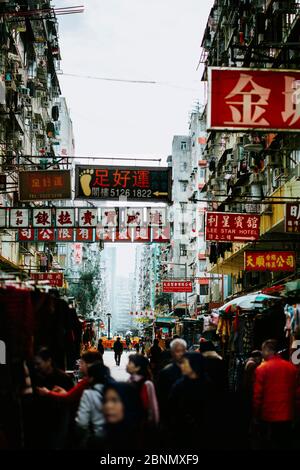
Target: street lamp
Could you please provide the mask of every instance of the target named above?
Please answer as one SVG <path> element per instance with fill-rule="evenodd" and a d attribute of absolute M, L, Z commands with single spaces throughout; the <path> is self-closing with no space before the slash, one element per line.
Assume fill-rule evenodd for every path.
<path fill-rule="evenodd" d="M 110 335 L 111 319 L 111 313 L 107 313 L 106 316 L 107 316 L 108 326 L 108 340 L 110 340 Z"/>

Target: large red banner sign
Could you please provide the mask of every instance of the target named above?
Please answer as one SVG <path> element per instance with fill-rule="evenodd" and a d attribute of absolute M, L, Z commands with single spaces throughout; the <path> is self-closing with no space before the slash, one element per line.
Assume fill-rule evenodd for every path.
<path fill-rule="evenodd" d="M 49 281 L 49 285 L 55 287 L 63 287 L 63 273 L 31 273 L 32 280 L 33 279 L 39 281 L 45 281 L 45 280 Z"/>
<path fill-rule="evenodd" d="M 288 203 L 286 204 L 285 225 L 285 231 L 291 233 L 300 233 L 300 203 Z"/>
<path fill-rule="evenodd" d="M 256 240 L 260 237 L 260 216 L 252 214 L 236 213 L 206 212 L 206 241 L 219 241 L 221 242 L 238 241 L 242 242 Z"/>
<path fill-rule="evenodd" d="M 162 292 L 165 293 L 176 293 L 180 292 L 189 293 L 193 292 L 193 285 L 192 281 L 179 280 L 175 281 L 165 280 L 166 281 L 162 281 Z"/>
<path fill-rule="evenodd" d="M 293 70 L 279 70 L 265 69 L 215 68 L 211 67 L 209 71 L 209 92 L 208 129 L 215 129 L 247 130 L 251 129 L 275 131 L 300 131 L 300 72 Z"/>
<path fill-rule="evenodd" d="M 295 252 L 289 251 L 245 251 L 244 258 L 244 266 L 246 271 L 294 271 L 296 262 L 295 257 Z"/>

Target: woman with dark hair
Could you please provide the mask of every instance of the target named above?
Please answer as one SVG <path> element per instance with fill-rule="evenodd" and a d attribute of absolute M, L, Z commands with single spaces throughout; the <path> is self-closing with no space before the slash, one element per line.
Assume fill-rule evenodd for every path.
<path fill-rule="evenodd" d="M 173 386 L 170 393 L 168 403 L 168 418 L 169 436 L 170 444 L 173 449 L 204 449 L 209 448 L 207 437 L 211 435 L 212 431 L 209 427 L 211 420 L 209 416 L 211 405 L 210 395 L 212 390 L 211 385 L 205 373 L 205 368 L 204 359 L 200 353 L 194 352 L 185 354 L 180 366 L 183 376 Z M 216 407 L 216 402 L 211 404 Z"/>
<path fill-rule="evenodd" d="M 103 411 L 105 419 L 105 438 L 101 447 L 106 450 L 138 450 L 144 448 L 143 429 L 143 408 L 139 394 L 135 387 L 131 384 L 125 383 L 111 382 L 104 387 Z"/>
<path fill-rule="evenodd" d="M 94 446 L 97 441 L 104 437 L 104 419 L 102 410 L 103 394 L 104 385 L 110 380 L 110 370 L 100 362 L 96 362 L 89 367 L 88 372 L 90 387 L 84 391 L 80 401 L 79 407 L 75 421 L 80 439 L 80 448 L 90 448 Z"/>
<path fill-rule="evenodd" d="M 146 423 L 152 425 L 158 425 L 159 421 L 159 410 L 158 403 L 154 386 L 151 380 L 151 373 L 148 359 L 140 354 L 130 354 L 129 357 L 129 361 L 126 368 L 127 372 L 131 375 L 129 381 L 134 384 L 140 395 L 142 402 L 144 408 L 145 414 Z"/>

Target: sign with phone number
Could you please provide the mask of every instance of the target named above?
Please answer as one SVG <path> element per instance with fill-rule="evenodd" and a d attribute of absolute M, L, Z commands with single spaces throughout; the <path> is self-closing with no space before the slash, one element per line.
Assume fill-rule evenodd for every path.
<path fill-rule="evenodd" d="M 167 167 L 126 167 L 104 166 L 85 166 L 77 165 L 75 168 L 75 199 L 84 199 L 115 200 L 123 197 L 128 200 L 155 201 L 171 202 L 171 191 L 172 179 L 171 168 Z"/>

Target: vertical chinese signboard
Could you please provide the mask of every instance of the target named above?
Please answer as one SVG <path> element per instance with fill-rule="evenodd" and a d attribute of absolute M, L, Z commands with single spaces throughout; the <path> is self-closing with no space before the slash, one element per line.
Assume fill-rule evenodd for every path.
<path fill-rule="evenodd" d="M 300 233 L 300 203 L 287 203 L 286 205 L 285 222 L 285 231 L 291 233 Z"/>
<path fill-rule="evenodd" d="M 251 129 L 269 131 L 300 131 L 300 72 L 293 70 L 218 68 L 211 67 L 208 72 L 209 88 L 208 123 L 208 129 L 223 130 L 249 131 Z"/>
<path fill-rule="evenodd" d="M 206 241 L 233 242 L 238 242 L 251 241 L 259 239 L 260 233 L 260 216 L 252 214 L 236 213 L 206 212 Z"/>
<path fill-rule="evenodd" d="M 295 256 L 295 252 L 289 251 L 245 251 L 244 258 L 244 267 L 246 271 L 287 271 L 291 272 L 295 270 L 296 260 Z"/>
<path fill-rule="evenodd" d="M 167 167 L 156 168 L 150 167 L 125 167 L 103 166 L 75 166 L 75 199 L 117 200 L 122 196 L 128 200 L 138 201 L 156 201 L 171 202 L 171 191 L 172 179 L 171 168 Z"/>
<path fill-rule="evenodd" d="M 192 293 L 193 291 L 193 285 L 192 281 L 180 280 L 166 280 L 162 281 L 162 292 L 165 293 L 183 293 L 181 292 L 188 293 Z"/>
<path fill-rule="evenodd" d="M 19 197 L 20 201 L 52 200 L 71 199 L 71 175 L 70 171 L 64 170 L 51 170 L 47 171 L 21 171 L 19 174 Z"/>

